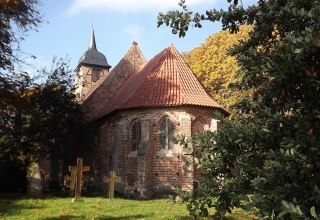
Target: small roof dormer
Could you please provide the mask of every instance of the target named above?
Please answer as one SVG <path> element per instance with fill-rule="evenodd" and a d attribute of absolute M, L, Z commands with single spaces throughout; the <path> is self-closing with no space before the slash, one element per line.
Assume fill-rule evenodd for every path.
<path fill-rule="evenodd" d="M 78 66 L 77 66 L 76 70 L 80 68 L 81 65 L 83 65 L 101 68 L 105 68 L 109 70 L 111 67 L 108 63 L 106 57 L 101 53 L 97 50 L 94 32 L 93 28 L 92 28 L 90 37 L 89 46 L 88 50 L 82 55 L 78 62 Z"/>

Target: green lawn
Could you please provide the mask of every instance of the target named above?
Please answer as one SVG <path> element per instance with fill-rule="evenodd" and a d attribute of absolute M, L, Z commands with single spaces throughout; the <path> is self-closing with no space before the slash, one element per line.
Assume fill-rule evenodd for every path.
<path fill-rule="evenodd" d="M 14 199 L 0 198 L 0 219 L 45 219 L 49 220 L 68 219 L 103 219 L 107 220 L 134 219 L 162 219 L 166 220 L 173 219 L 191 219 L 188 214 L 184 205 L 172 204 L 169 200 L 165 199 L 147 200 L 143 201 L 118 198 L 111 200 L 101 197 L 84 197 L 84 203 L 71 203 L 71 198 L 48 197 L 40 199 L 22 198 Z M 228 219 L 253 219 L 253 217 L 239 210 L 237 210 L 233 215 L 228 217 Z"/>

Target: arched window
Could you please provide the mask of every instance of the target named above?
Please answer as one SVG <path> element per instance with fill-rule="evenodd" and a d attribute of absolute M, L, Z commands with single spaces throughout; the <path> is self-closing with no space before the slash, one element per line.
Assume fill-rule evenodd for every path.
<path fill-rule="evenodd" d="M 174 124 L 169 118 L 165 118 L 165 119 L 162 123 L 160 129 L 160 143 L 161 149 L 167 149 L 165 150 L 173 149 L 174 147 L 174 132 L 175 128 Z"/>
<path fill-rule="evenodd" d="M 139 120 L 135 120 L 132 125 L 131 130 L 132 149 L 132 151 L 136 151 L 138 148 L 140 143 L 141 137 L 141 124 Z"/>

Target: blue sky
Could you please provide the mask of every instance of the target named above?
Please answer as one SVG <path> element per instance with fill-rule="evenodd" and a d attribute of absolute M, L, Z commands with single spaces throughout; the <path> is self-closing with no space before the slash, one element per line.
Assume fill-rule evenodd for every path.
<path fill-rule="evenodd" d="M 28 32 L 28 36 L 21 43 L 21 47 L 23 51 L 36 56 L 37 60 L 30 62 L 36 69 L 50 65 L 54 56 L 63 58 L 67 56 L 71 59 L 70 68 L 76 68 L 78 60 L 88 47 L 91 28 L 93 24 L 96 38 L 97 49 L 106 56 L 109 64 L 114 67 L 120 60 L 134 41 L 138 42 L 139 46 L 147 60 L 151 58 L 165 48 L 171 44 L 175 45 L 179 52 L 189 51 L 204 42 L 207 37 L 221 29 L 221 24 L 217 23 L 205 23 L 203 28 L 199 29 L 195 28 L 190 28 L 185 38 L 181 38 L 171 33 L 171 29 L 165 26 L 157 27 L 157 16 L 159 11 L 164 12 L 173 9 L 179 9 L 178 4 L 179 0 L 64 0 L 48 1 L 42 0 L 40 4 L 39 9 L 43 15 L 44 21 L 38 29 L 38 33 L 34 31 Z M 218 9 L 227 7 L 227 0 L 185 0 L 191 10 L 203 12 L 207 9 Z M 256 1 L 253 0 L 244 0 L 248 4 Z"/>

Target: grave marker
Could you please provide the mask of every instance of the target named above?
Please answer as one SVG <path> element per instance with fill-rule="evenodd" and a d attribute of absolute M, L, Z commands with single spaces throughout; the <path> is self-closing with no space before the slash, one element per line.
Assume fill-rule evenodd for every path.
<path fill-rule="evenodd" d="M 74 196 L 75 196 L 72 200 L 72 202 L 83 202 L 82 198 L 81 197 L 82 179 L 83 174 L 81 173 L 83 172 L 91 170 L 89 166 L 83 166 L 83 159 L 81 158 L 77 158 L 77 166 L 69 166 L 69 170 L 71 173 L 70 180 L 71 178 L 70 187 L 71 189 L 73 183 L 74 185 Z"/>
<path fill-rule="evenodd" d="M 109 184 L 109 199 L 115 198 L 114 197 L 114 183 L 117 183 L 121 181 L 121 178 L 117 176 L 115 171 L 111 171 L 109 174 L 109 176 L 105 176 L 103 179 L 104 182 L 108 184 Z"/>

